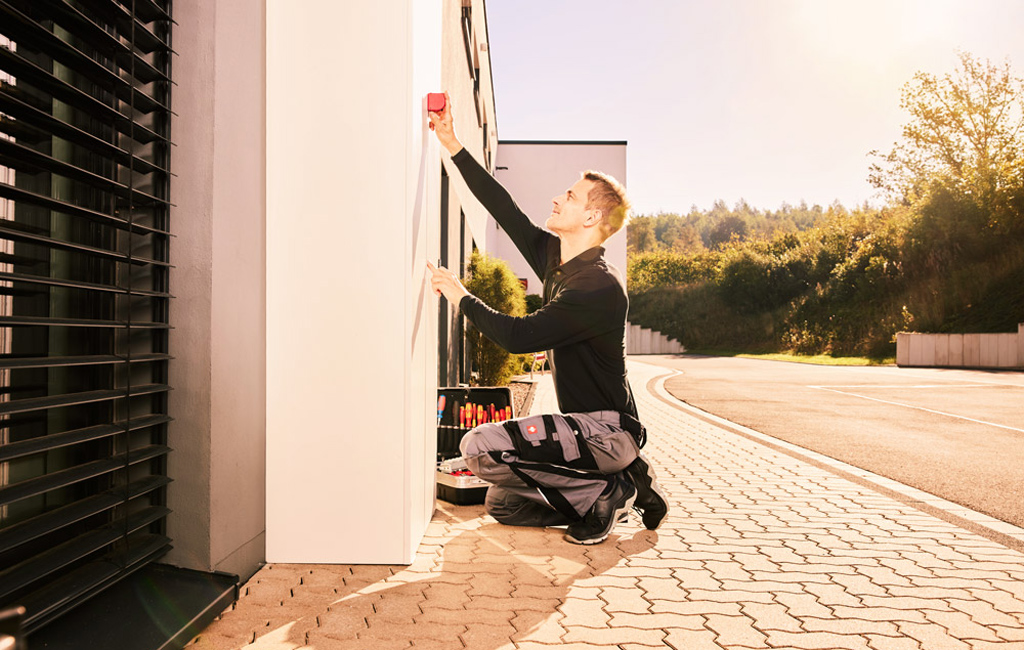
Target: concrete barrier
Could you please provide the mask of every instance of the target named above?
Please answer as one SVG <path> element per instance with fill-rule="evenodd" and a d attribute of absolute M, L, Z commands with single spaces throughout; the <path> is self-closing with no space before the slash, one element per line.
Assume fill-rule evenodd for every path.
<path fill-rule="evenodd" d="M 1016 333 L 955 334 L 936 334 L 901 332 L 896 335 L 897 350 L 896 363 L 902 367 L 954 367 L 977 368 L 1024 368 L 1024 323 L 1020 323 Z"/>
<path fill-rule="evenodd" d="M 684 346 L 679 342 L 651 329 L 628 323 L 626 342 L 627 354 L 633 355 L 646 354 L 670 354 L 686 352 Z"/>

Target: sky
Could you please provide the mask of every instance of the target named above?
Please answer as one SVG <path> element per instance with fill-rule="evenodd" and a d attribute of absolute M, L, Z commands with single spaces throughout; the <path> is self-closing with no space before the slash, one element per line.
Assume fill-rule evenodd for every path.
<path fill-rule="evenodd" d="M 956 69 L 959 50 L 1001 64 L 1008 60 L 1015 75 L 1024 78 L 1024 0 L 485 0 L 499 140 L 627 140 L 627 190 L 637 215 L 709 209 L 717 199 L 732 207 L 741 199 L 757 209 L 778 209 L 781 205 L 882 204 L 876 190 L 867 182 L 872 150 L 888 153 L 909 117 L 899 107 L 901 89 L 919 70 L 941 76 Z"/>

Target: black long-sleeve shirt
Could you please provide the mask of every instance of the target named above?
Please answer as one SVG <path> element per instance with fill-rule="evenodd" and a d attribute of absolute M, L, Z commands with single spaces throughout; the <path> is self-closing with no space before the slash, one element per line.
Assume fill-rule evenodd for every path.
<path fill-rule="evenodd" d="M 543 307 L 526 317 L 512 317 L 493 310 L 473 295 L 460 300 L 460 309 L 485 336 L 513 353 L 547 351 L 560 410 L 564 413 L 615 410 L 637 417 L 636 406 L 627 377 L 625 365 L 625 331 L 628 302 L 624 284 L 618 271 L 605 260 L 603 247 L 594 247 L 561 264 L 559 237 L 535 225 L 516 204 L 510 194 L 464 148 L 451 158 L 471 191 L 508 234 L 533 270 L 544 282 Z"/>

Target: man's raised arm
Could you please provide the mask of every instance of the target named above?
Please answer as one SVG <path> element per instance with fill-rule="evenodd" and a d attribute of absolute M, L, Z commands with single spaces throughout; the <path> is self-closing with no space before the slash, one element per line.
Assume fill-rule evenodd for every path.
<path fill-rule="evenodd" d="M 446 93 L 445 107 L 441 112 L 429 112 L 430 124 L 442 146 L 447 149 L 460 173 L 473 194 L 506 232 L 539 278 L 545 277 L 549 252 L 559 250 L 552 247 L 555 236 L 532 222 L 518 206 L 504 187 L 472 157 L 459 141 L 454 131 L 451 105 Z"/>

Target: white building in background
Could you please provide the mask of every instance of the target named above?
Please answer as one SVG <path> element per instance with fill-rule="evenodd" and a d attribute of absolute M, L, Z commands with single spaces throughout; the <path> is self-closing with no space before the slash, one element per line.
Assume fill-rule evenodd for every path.
<path fill-rule="evenodd" d="M 626 141 L 498 141 L 495 176 L 510 192 L 521 209 L 537 224 L 543 226 L 551 211 L 552 201 L 578 180 L 581 172 L 588 170 L 600 171 L 611 175 L 628 188 L 626 174 Z M 527 293 L 542 294 L 542 282 L 532 271 L 507 236 L 492 219 L 488 227 L 488 252 L 492 255 L 508 261 L 518 278 L 526 280 Z M 620 272 L 625 283 L 626 276 L 626 236 L 624 228 L 605 243 L 606 257 Z"/>

